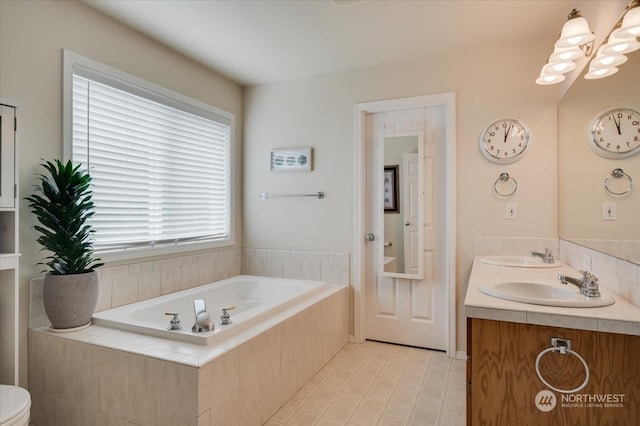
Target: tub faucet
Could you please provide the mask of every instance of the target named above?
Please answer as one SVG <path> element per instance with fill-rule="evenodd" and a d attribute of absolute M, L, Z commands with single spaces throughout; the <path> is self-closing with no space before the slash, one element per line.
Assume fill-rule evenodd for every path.
<path fill-rule="evenodd" d="M 192 330 L 195 333 L 205 332 L 214 330 L 214 323 L 210 320 L 208 312 L 206 310 L 206 305 L 203 299 L 194 299 L 194 308 L 196 320 Z"/>
<path fill-rule="evenodd" d="M 544 263 L 549 264 L 554 263 L 554 257 L 550 249 L 545 249 L 545 252 L 543 253 L 532 251 L 529 253 L 533 256 L 539 257 L 542 259 Z"/>
<path fill-rule="evenodd" d="M 601 295 L 599 291 L 598 282 L 598 278 L 594 275 L 587 271 L 582 271 L 583 277 L 580 279 L 569 277 L 561 274 L 557 276 L 561 283 L 566 285 L 570 283 L 579 287 L 581 294 L 588 297 L 600 297 Z"/>
<path fill-rule="evenodd" d="M 173 331 L 177 330 L 181 330 L 182 328 L 180 324 L 179 313 L 177 312 L 165 312 L 165 315 L 169 316 L 173 316 L 171 320 L 170 319 L 170 324 L 167 328 L 167 330 Z"/>
<path fill-rule="evenodd" d="M 220 320 L 219 324 L 222 325 L 228 325 L 232 324 L 228 311 L 231 310 L 235 309 L 235 306 L 230 306 L 226 308 L 222 308 L 222 315 L 220 316 Z"/>

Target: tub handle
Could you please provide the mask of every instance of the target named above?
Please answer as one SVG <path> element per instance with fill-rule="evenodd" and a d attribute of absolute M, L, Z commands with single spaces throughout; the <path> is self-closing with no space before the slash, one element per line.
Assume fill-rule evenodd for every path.
<path fill-rule="evenodd" d="M 178 317 L 179 313 L 177 312 L 165 312 L 165 315 L 172 316 L 174 317 L 170 320 L 170 326 L 166 328 L 168 329 L 166 330 L 172 331 L 177 330 L 181 330 L 182 328 L 180 324 L 180 320 Z"/>
<path fill-rule="evenodd" d="M 230 307 L 222 308 L 222 314 L 220 317 L 220 325 L 227 325 L 232 324 L 228 311 L 237 308 L 234 306 L 228 306 Z"/>

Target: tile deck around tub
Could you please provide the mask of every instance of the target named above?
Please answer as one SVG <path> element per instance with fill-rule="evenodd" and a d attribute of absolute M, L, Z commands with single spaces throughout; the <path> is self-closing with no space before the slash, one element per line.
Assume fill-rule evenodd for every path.
<path fill-rule="evenodd" d="M 442 352 L 369 341 L 360 344 L 349 343 L 265 424 L 269 426 L 291 425 L 304 426 L 355 425 L 366 426 L 400 425 L 413 426 L 437 425 L 448 426 L 465 425 L 465 361 L 450 359 Z"/>

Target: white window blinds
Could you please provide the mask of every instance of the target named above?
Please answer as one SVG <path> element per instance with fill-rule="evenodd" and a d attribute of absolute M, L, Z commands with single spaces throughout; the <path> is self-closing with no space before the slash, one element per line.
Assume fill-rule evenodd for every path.
<path fill-rule="evenodd" d="M 94 249 L 98 252 L 198 241 L 216 241 L 230 239 L 230 124 L 228 119 L 206 112 L 131 84 L 111 78 L 95 71 L 76 68 L 73 75 L 72 92 L 72 161 L 85 164 L 92 178 L 93 200 L 96 212 L 90 221 L 95 230 Z"/>

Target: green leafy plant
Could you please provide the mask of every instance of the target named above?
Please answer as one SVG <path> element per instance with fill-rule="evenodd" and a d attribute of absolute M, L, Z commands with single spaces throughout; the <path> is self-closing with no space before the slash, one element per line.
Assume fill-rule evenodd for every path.
<path fill-rule="evenodd" d="M 90 188 L 91 178 L 89 174 L 80 170 L 80 165 L 73 166 L 71 160 L 65 164 L 57 159 L 53 162 L 45 161 L 42 165 L 50 175 L 38 174 L 39 183 L 34 186 L 35 190 L 33 195 L 25 198 L 31 211 L 36 217 L 39 223 L 35 228 L 40 234 L 37 240 L 43 249 L 52 253 L 40 264 L 46 264 L 54 275 L 76 274 L 90 272 L 104 264 L 98 259 L 94 259 L 92 247 L 91 236 L 94 231 L 86 221 L 94 214 L 93 209 L 94 205 L 91 199 L 92 193 Z"/>

